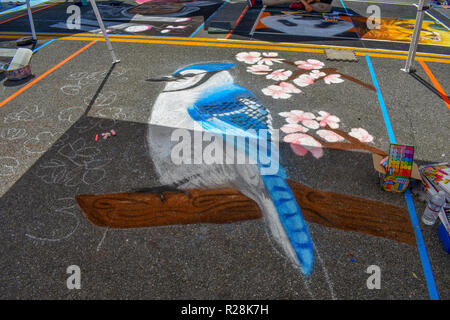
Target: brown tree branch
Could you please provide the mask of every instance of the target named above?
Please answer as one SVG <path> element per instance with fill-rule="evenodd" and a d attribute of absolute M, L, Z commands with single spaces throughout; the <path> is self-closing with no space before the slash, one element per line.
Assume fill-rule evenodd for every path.
<path fill-rule="evenodd" d="M 319 69 L 321 73 L 322 72 L 326 73 L 326 75 L 315 80 L 317 81 L 322 80 L 327 76 L 331 74 L 338 74 L 342 76 L 342 78 L 346 79 L 355 83 L 359 85 L 363 86 L 372 91 L 376 92 L 376 91 L 375 87 L 360 80 L 353 77 L 340 72 L 335 68 L 321 68 L 323 69 Z M 313 70 L 298 69 L 285 81 L 291 81 L 295 79 L 299 76 L 306 73 L 307 73 Z M 283 62 L 289 65 L 295 66 L 297 68 L 299 67 L 293 62 L 285 60 L 283 60 Z M 278 85 L 283 81 L 280 81 L 276 84 Z"/>
<path fill-rule="evenodd" d="M 135 228 L 179 224 L 206 223 L 228 223 L 243 220 L 262 218 L 261 211 L 255 202 L 234 189 L 210 190 L 193 189 L 185 193 L 165 192 L 162 198 L 161 194 L 143 193 L 124 193 L 97 195 L 77 195 L 76 200 L 89 221 L 98 226 L 114 228 Z M 353 231 L 389 239 L 414 245 L 415 239 L 407 211 L 402 208 L 379 202 L 342 194 L 319 191 L 290 180 L 287 180 L 302 210 L 302 214 L 307 221 L 342 230 Z"/>

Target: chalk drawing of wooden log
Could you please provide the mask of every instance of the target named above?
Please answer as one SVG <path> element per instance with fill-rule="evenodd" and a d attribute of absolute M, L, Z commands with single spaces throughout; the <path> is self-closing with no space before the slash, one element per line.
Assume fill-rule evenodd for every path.
<path fill-rule="evenodd" d="M 76 200 L 89 221 L 98 226 L 114 228 L 134 228 L 181 224 L 204 223 L 230 223 L 245 220 L 262 218 L 260 210 L 255 202 L 234 189 L 206 190 L 194 189 L 187 192 L 163 192 L 162 196 L 158 193 L 124 193 L 93 195 L 77 195 Z M 315 190 L 289 179 L 289 183 L 302 210 L 305 220 L 329 227 L 348 231 L 352 231 L 386 238 L 400 242 L 415 245 L 415 238 L 406 209 L 379 202 L 348 195 Z"/>

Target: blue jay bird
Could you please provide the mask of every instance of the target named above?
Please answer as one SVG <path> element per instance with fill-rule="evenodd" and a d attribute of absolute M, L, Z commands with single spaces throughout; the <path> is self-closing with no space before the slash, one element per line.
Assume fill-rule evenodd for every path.
<path fill-rule="evenodd" d="M 166 82 L 164 90 L 157 98 L 153 106 L 149 121 L 148 141 L 150 154 L 161 182 L 166 185 L 177 185 L 179 189 L 187 189 L 199 187 L 214 188 L 233 186 L 258 203 L 273 239 L 292 263 L 300 267 L 304 275 L 309 275 L 313 269 L 314 251 L 310 235 L 299 206 L 286 180 L 286 174 L 276 158 L 278 151 L 271 141 L 271 134 L 267 135 L 265 146 L 269 145 L 268 158 L 277 164 L 275 171 L 268 173 L 264 171 L 269 165 L 256 159 L 256 164 L 199 164 L 175 165 L 172 160 L 170 146 L 174 144 L 166 128 L 177 128 L 207 131 L 222 140 L 225 133 L 250 138 L 256 138 L 250 129 L 272 131 L 271 117 L 269 112 L 250 91 L 234 83 L 229 71 L 234 64 L 215 63 L 192 65 L 178 70 L 170 76 L 147 80 Z M 234 147 L 237 152 L 249 154 L 248 143 L 243 147 L 234 143 Z M 261 143 L 258 143 L 258 152 L 262 151 Z"/>

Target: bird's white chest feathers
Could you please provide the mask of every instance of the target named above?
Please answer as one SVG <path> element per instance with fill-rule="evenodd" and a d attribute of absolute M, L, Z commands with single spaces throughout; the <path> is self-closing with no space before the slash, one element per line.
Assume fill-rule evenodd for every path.
<path fill-rule="evenodd" d="M 188 112 L 188 108 L 194 104 L 205 91 L 217 88 L 218 90 L 225 84 L 234 82 L 231 76 L 227 71 L 219 72 L 210 78 L 207 82 L 197 86 L 191 87 L 190 86 L 201 79 L 204 75 L 202 70 L 191 70 L 189 72 L 196 71 L 200 73 L 188 79 L 181 79 L 167 84 L 163 92 L 159 95 L 154 104 L 148 124 L 177 128 L 182 128 L 192 130 L 203 130 L 199 124 L 191 118 Z M 171 91 L 181 87 L 190 87 L 189 89 L 183 90 Z"/>
<path fill-rule="evenodd" d="M 189 95 L 184 94 L 181 98 L 179 94 L 171 92 L 161 93 L 158 97 L 154 104 L 149 123 L 155 125 L 176 128 L 181 128 L 193 130 L 199 126 L 191 117 L 188 112 L 187 103 L 193 104 L 197 99 L 197 94 L 193 93 Z"/>

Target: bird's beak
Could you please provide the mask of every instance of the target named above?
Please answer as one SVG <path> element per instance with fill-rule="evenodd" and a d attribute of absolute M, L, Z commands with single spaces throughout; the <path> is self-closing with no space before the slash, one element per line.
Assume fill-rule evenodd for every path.
<path fill-rule="evenodd" d="M 152 78 L 146 79 L 146 81 L 157 82 L 162 82 L 175 81 L 180 78 L 179 77 L 169 76 L 160 76 L 162 77 Z"/>

